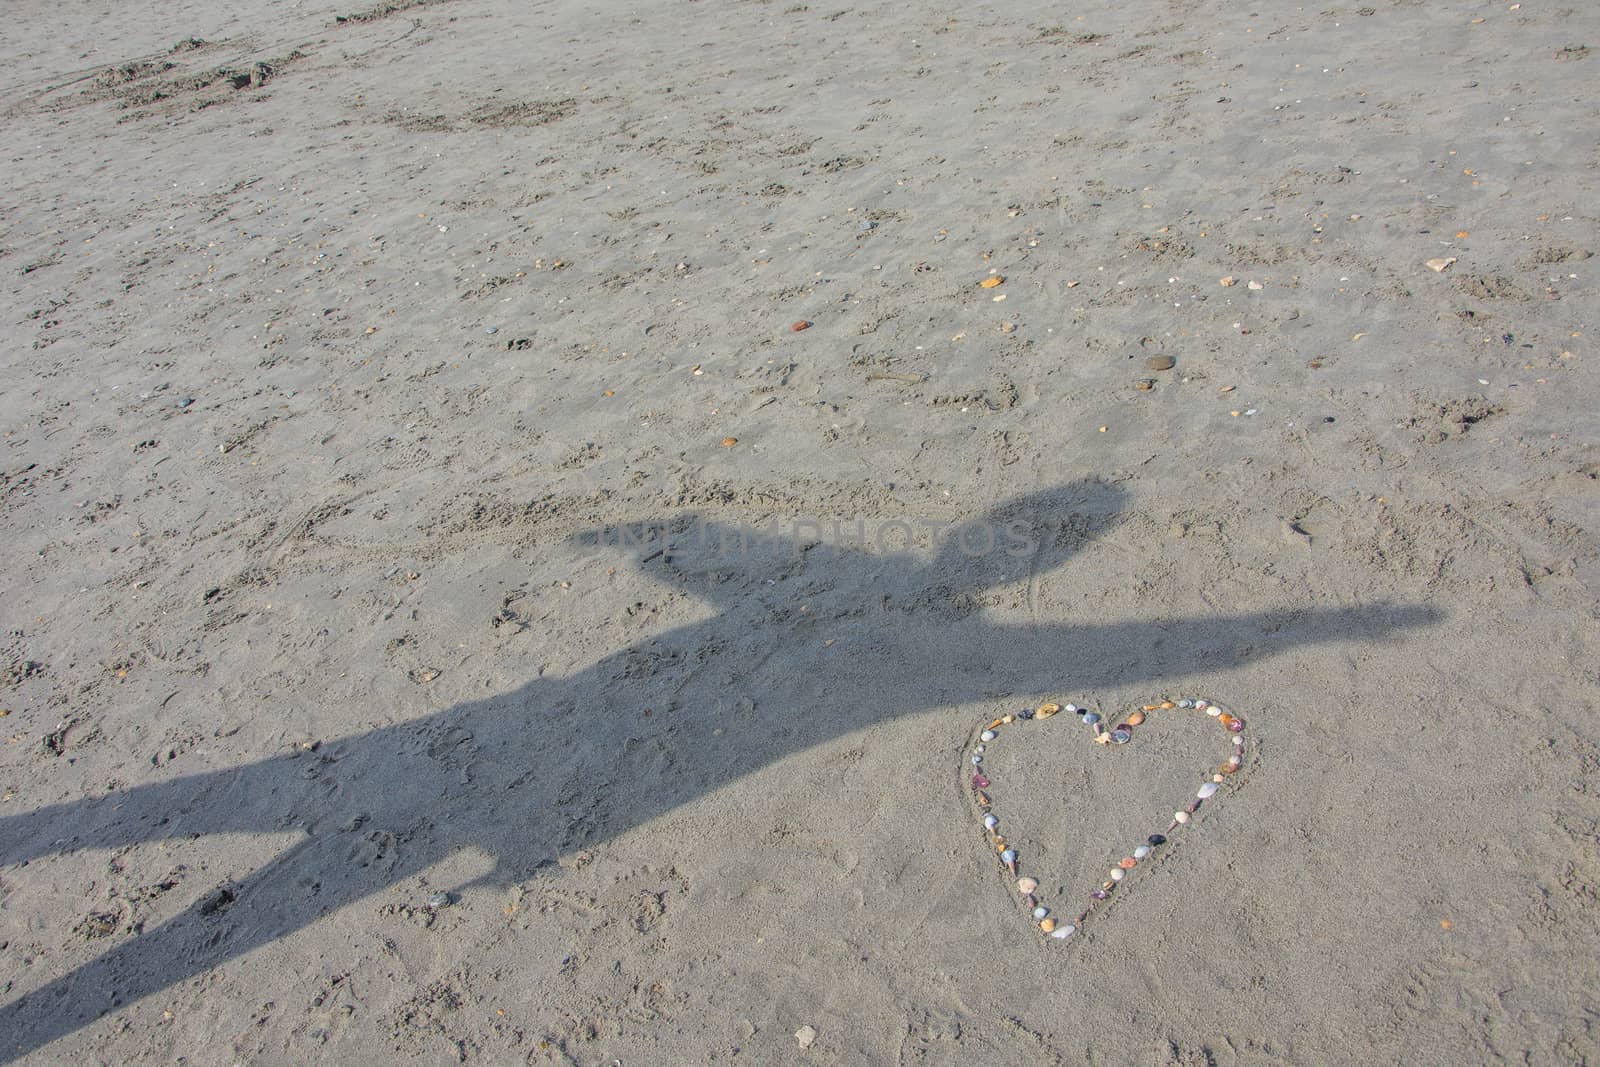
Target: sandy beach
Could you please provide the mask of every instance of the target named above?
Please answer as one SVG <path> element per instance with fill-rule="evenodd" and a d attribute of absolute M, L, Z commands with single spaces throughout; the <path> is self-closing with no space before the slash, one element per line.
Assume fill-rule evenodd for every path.
<path fill-rule="evenodd" d="M 1532 2 L 1024 4 L 434 0 L 99 4 L 21 0 L 0 31 L 0 361 L 0 1061 L 32 1064 L 1167 1065 L 1600 1063 L 1600 300 L 1600 7 Z"/>

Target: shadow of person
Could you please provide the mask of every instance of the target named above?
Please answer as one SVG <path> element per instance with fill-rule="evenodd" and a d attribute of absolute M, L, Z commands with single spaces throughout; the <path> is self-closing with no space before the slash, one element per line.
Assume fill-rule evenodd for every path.
<path fill-rule="evenodd" d="M 602 842 L 787 756 L 890 718 L 979 700 L 1027 701 L 1070 685 L 1073 694 L 1222 670 L 1309 644 L 1374 639 L 1438 619 L 1432 608 L 1388 605 L 1145 621 L 998 622 L 987 606 L 1032 607 L 1035 578 L 1058 567 L 1119 519 L 1123 492 L 1091 479 L 1011 500 L 943 542 L 931 559 L 914 551 L 867 551 L 818 528 L 814 538 L 732 527 L 688 515 L 652 525 L 638 565 L 663 581 L 704 598 L 716 614 L 634 642 L 568 677 L 541 677 L 509 693 L 233 769 L 188 776 L 0 819 L 0 865 L 19 865 L 41 856 L 205 834 L 296 831 L 300 839 L 248 876 L 71 972 L 0 1007 L 0 1054 L 21 1056 L 111 1011 L 224 963 L 470 847 L 495 858 L 485 882 L 510 884 L 527 878 L 561 851 Z M 620 546 L 644 539 L 636 528 L 590 531 L 579 544 Z"/>

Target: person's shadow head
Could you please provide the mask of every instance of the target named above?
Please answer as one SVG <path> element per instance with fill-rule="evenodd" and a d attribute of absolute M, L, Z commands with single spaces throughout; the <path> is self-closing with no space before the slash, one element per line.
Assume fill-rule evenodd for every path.
<path fill-rule="evenodd" d="M 760 583 L 776 584 L 807 573 L 826 577 L 827 586 L 870 597 L 875 588 L 895 597 L 948 598 L 955 609 L 996 587 L 1056 569 L 1118 522 L 1127 502 L 1125 491 L 1101 479 L 1087 478 L 1011 498 L 979 514 L 949 520 L 941 514 L 961 510 L 949 500 L 924 508 L 887 497 L 874 503 L 875 515 L 766 514 L 758 520 L 730 519 L 708 512 L 678 512 L 669 518 L 627 521 L 577 533 L 570 542 L 581 549 L 619 552 L 656 577 L 685 586 L 715 601 L 733 600 Z"/>

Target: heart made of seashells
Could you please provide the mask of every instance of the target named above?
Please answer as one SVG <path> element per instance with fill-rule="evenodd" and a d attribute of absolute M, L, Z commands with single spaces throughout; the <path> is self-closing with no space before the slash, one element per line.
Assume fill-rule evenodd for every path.
<path fill-rule="evenodd" d="M 1183 809 L 1174 813 L 1167 834 L 1189 823 L 1204 801 L 1216 796 L 1222 785 L 1245 766 L 1244 722 L 1207 699 L 1183 699 L 1146 705 L 1109 730 L 1099 714 L 1068 704 L 1044 703 L 1033 711 L 1026 710 L 994 719 L 978 733 L 971 756 L 973 794 L 991 845 L 1010 875 L 1019 876 L 1016 885 L 1021 902 L 1043 933 L 1061 942 L 1073 936 L 1092 912 L 1126 881 L 1132 871 L 1153 858 L 1156 850 L 1168 840 L 1163 833 L 1153 833 L 1115 864 L 1073 922 L 1064 922 L 1037 898 L 1038 881 L 1021 872 L 1021 858 L 1000 832 L 999 818 L 991 812 L 993 783 L 983 769 L 985 748 L 1022 724 L 1048 719 L 1062 712 L 1081 717 L 1096 744 L 1121 745 L 1131 742 L 1136 728 L 1144 724 L 1150 714 L 1180 709 L 1201 711 L 1212 718 L 1230 735 L 1231 747 L 1228 757 L 1198 789 L 1195 798 Z"/>

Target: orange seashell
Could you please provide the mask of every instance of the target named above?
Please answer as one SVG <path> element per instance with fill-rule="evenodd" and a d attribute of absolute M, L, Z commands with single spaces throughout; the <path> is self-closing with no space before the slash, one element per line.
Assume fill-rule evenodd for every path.
<path fill-rule="evenodd" d="M 1157 710 L 1159 709 L 1160 705 L 1151 704 L 1153 705 L 1145 705 L 1142 710 L 1146 711 Z"/>
<path fill-rule="evenodd" d="M 1040 705 L 1035 712 L 1036 716 L 1041 719 L 1050 717 L 1061 711 L 1061 705 L 1047 702 Z"/>
<path fill-rule="evenodd" d="M 991 805 L 991 799 L 986 793 L 979 791 L 976 795 L 977 801 L 980 805 L 986 807 Z"/>
<path fill-rule="evenodd" d="M 726 448 L 731 448 L 737 444 L 737 438 L 729 436 L 731 437 L 726 437 L 721 441 L 721 445 Z"/>
<path fill-rule="evenodd" d="M 1131 857 L 1125 857 L 1119 861 L 1119 867 L 1124 870 L 1132 869 L 1137 866 L 1137 861 Z"/>
<path fill-rule="evenodd" d="M 1129 716 L 1127 720 L 1128 725 L 1133 726 L 1138 726 L 1146 721 L 1146 714 L 1142 711 L 1136 711 Z"/>
<path fill-rule="evenodd" d="M 988 727 L 989 730 L 995 730 L 1004 724 L 1004 720 L 997 718 L 990 723 Z"/>
<path fill-rule="evenodd" d="M 1174 709 L 1177 705 L 1171 701 L 1164 701 L 1159 706 L 1161 709 L 1166 710 Z"/>
<path fill-rule="evenodd" d="M 800 332 L 809 328 L 812 324 L 811 322 L 804 320 L 798 320 L 791 325 L 791 330 L 794 332 Z"/>
<path fill-rule="evenodd" d="M 1055 930 L 1057 924 L 1054 918 L 1048 917 L 1040 921 L 1039 925 L 1041 930 L 1046 933 L 1050 933 Z"/>
<path fill-rule="evenodd" d="M 989 289 L 999 286 L 1004 280 L 1003 276 L 993 275 L 984 279 L 979 283 L 981 288 Z"/>
<path fill-rule="evenodd" d="M 1006 842 L 1003 836 L 996 835 L 993 840 L 996 847 L 996 851 L 999 852 L 1004 851 L 1006 847 Z"/>
<path fill-rule="evenodd" d="M 1226 728 L 1233 722 L 1236 721 L 1234 717 L 1226 713 L 1224 713 L 1218 716 L 1218 720 L 1219 724 Z"/>

